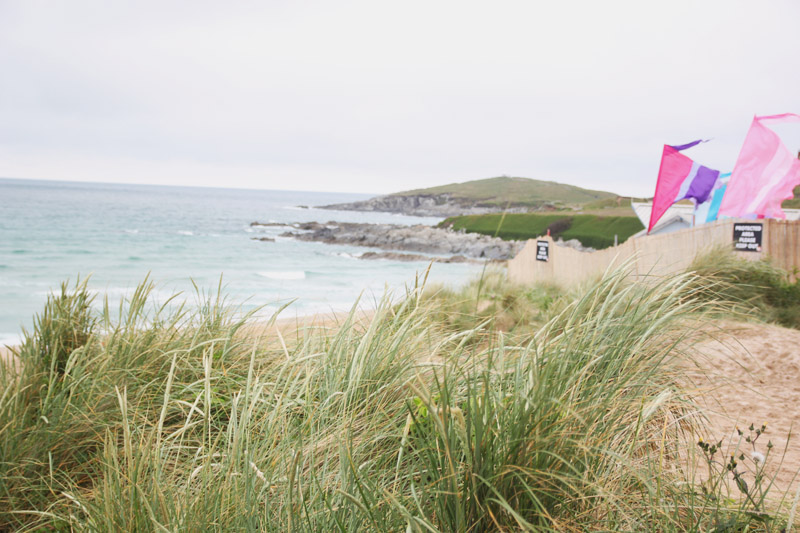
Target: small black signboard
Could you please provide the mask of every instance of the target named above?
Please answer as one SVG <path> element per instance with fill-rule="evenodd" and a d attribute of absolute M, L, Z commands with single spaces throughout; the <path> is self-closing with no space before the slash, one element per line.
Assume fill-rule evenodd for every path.
<path fill-rule="evenodd" d="M 545 240 L 537 240 L 537 249 L 536 260 L 541 261 L 545 261 L 545 262 L 549 260 L 549 242 Z"/>
<path fill-rule="evenodd" d="M 734 249 L 737 251 L 760 252 L 762 244 L 763 223 L 735 223 L 733 227 L 733 233 Z"/>

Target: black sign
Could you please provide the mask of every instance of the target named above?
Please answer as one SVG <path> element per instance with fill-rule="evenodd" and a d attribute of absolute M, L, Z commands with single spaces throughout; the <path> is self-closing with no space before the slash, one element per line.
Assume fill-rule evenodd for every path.
<path fill-rule="evenodd" d="M 763 224 L 759 223 L 735 223 L 733 227 L 733 233 L 734 249 L 737 251 L 760 252 L 762 248 L 762 244 Z"/>
<path fill-rule="evenodd" d="M 543 240 L 537 240 L 537 249 L 536 260 L 541 261 L 545 261 L 545 262 L 549 260 L 549 241 Z"/>

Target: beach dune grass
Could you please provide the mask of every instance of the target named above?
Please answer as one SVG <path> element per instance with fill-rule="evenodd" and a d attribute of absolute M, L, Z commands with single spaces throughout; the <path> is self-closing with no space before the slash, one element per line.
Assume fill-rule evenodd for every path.
<path fill-rule="evenodd" d="M 149 300 L 152 284 L 146 281 L 116 314 L 106 306 L 99 317 L 85 311 L 89 298 L 85 283 L 51 298 L 17 353 L 22 367 L 0 369 L 0 530 L 37 529 L 104 531 L 354 531 L 619 530 L 700 531 L 719 526 L 721 515 L 741 526 L 754 521 L 744 510 L 700 501 L 678 457 L 695 423 L 694 407 L 679 385 L 679 363 L 685 359 L 687 323 L 695 323 L 709 304 L 696 297 L 697 277 L 682 274 L 651 286 L 627 284 L 624 273 L 616 271 L 558 307 L 521 343 L 483 322 L 461 330 L 441 321 L 440 300 L 423 296 L 424 287 L 412 287 L 398 304 L 386 297 L 367 321 L 354 311 L 333 327 L 300 328 L 283 334 L 271 323 L 246 327 L 251 317 L 236 315 L 219 294 L 199 295 L 197 305 L 156 307 Z M 71 352 L 50 352 L 48 346 L 69 346 Z"/>
<path fill-rule="evenodd" d="M 793 276 L 767 259 L 755 261 L 746 260 L 738 257 L 727 247 L 720 247 L 698 257 L 693 262 L 689 269 L 698 275 L 710 289 L 705 293 L 718 300 L 725 300 L 734 304 L 733 309 L 743 317 L 755 318 L 800 330 L 800 287 L 796 271 Z"/>
<path fill-rule="evenodd" d="M 553 285 L 540 284 L 528 287 L 509 284 L 506 269 L 488 264 L 479 277 L 459 287 L 454 287 L 432 284 L 426 286 L 422 296 L 430 312 L 430 319 L 441 325 L 445 331 L 452 333 L 475 330 L 470 342 L 480 342 L 498 332 L 506 333 L 506 343 L 524 344 L 560 309 L 569 302 L 572 295 Z"/>

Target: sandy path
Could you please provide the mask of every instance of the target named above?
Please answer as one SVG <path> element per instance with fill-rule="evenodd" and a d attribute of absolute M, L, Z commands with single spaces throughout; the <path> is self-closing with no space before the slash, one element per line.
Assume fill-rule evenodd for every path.
<path fill-rule="evenodd" d="M 767 423 L 767 431 L 757 442 L 758 451 L 766 452 L 767 439 L 774 444 L 767 469 L 767 473 L 777 473 L 775 493 L 789 490 L 789 498 L 793 499 L 800 484 L 800 476 L 794 477 L 800 469 L 800 331 L 771 325 L 724 321 L 714 324 L 717 328 L 697 346 L 701 356 L 700 366 L 707 374 L 696 371 L 690 372 L 691 378 L 700 389 L 699 402 L 709 416 L 710 434 L 704 437 L 711 441 L 738 442 L 736 426 L 744 430 L 752 424 Z M 777 469 L 787 443 L 790 438 L 783 465 Z"/>

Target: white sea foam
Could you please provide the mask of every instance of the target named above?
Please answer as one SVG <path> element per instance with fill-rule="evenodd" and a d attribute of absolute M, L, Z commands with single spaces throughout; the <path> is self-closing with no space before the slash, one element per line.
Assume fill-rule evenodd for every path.
<path fill-rule="evenodd" d="M 104 288 L 92 288 L 88 289 L 89 293 L 96 296 L 101 296 L 106 295 L 110 298 L 117 297 L 126 297 L 133 294 L 135 290 L 135 287 L 106 287 Z"/>
<path fill-rule="evenodd" d="M 338 252 L 331 255 L 352 259 L 356 259 L 360 258 L 363 254 L 363 252 L 354 253 L 342 252 Z"/>
<path fill-rule="evenodd" d="M 138 234 L 139 232 L 139 230 L 137 229 L 125 229 L 124 231 L 125 233 L 134 234 Z"/>
<path fill-rule="evenodd" d="M 130 297 L 135 291 L 136 287 L 106 287 L 104 288 L 88 288 L 87 293 L 92 296 L 102 299 L 105 295 L 112 299 L 118 299 L 121 297 Z M 45 297 L 58 294 L 58 290 L 55 288 L 51 288 L 47 290 L 41 290 L 33 292 L 36 296 Z"/>
<path fill-rule="evenodd" d="M 94 304 L 97 307 L 101 306 L 104 298 L 108 298 L 109 302 L 117 306 L 121 300 L 129 300 L 134 294 L 136 290 L 136 286 L 111 286 L 109 287 L 91 288 L 87 289 L 89 294 L 95 296 Z M 148 292 L 148 301 L 158 303 L 163 302 L 170 298 L 179 292 L 178 290 L 172 290 L 168 288 L 156 288 Z"/>
<path fill-rule="evenodd" d="M 191 231 L 181 230 L 177 232 L 179 235 L 191 236 L 195 234 Z"/>
<path fill-rule="evenodd" d="M 258 275 L 269 279 L 278 280 L 302 280 L 306 278 L 306 272 L 301 270 L 302 271 L 271 271 L 257 272 Z"/>
<path fill-rule="evenodd" d="M 5 346 L 17 346 L 21 344 L 22 338 L 20 334 L 12 333 L 8 333 L 0 332 L 0 347 Z"/>
<path fill-rule="evenodd" d="M 53 289 L 50 289 L 46 290 L 38 290 L 33 292 L 32 294 L 37 297 L 41 298 L 42 297 L 47 297 L 53 294 L 55 294 L 56 291 Z"/>

